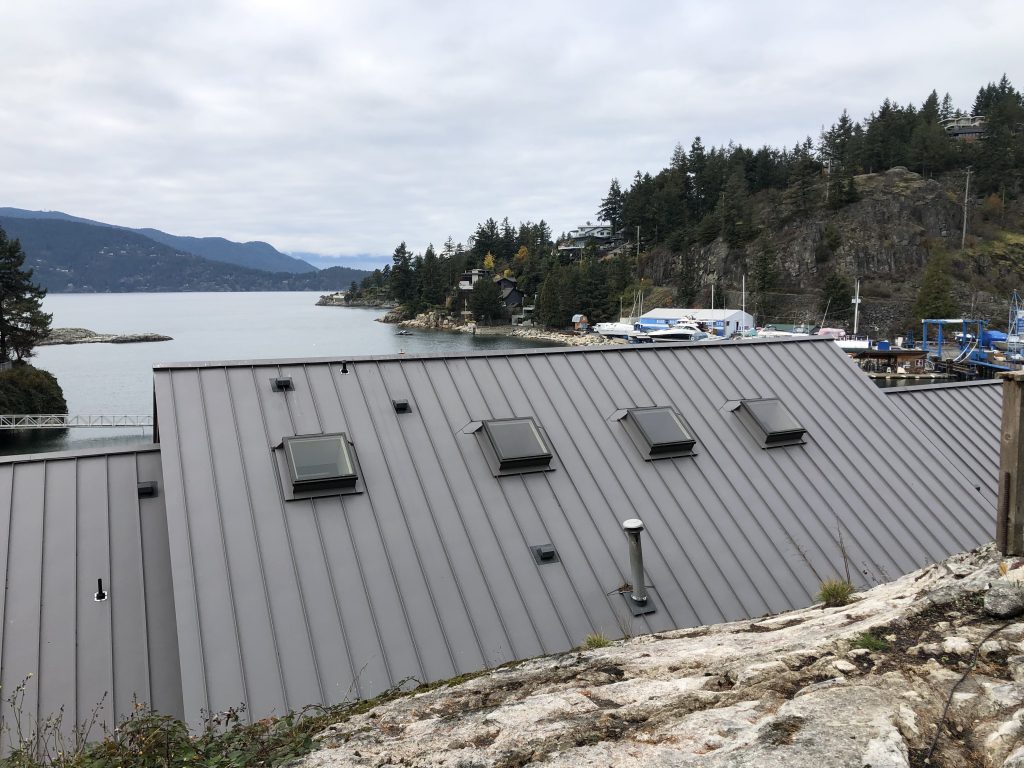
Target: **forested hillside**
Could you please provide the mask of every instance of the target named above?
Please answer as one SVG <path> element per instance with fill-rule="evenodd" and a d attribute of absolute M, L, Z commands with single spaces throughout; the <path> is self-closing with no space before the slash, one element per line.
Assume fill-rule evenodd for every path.
<path fill-rule="evenodd" d="M 442 251 L 412 255 L 403 244 L 394 253 L 393 264 L 364 280 L 364 289 L 389 292 L 411 311 L 451 303 L 453 278 L 466 268 L 486 266 L 515 277 L 527 297 L 537 296 L 537 317 L 543 323 L 563 327 L 574 312 L 586 312 L 593 321 L 617 317 L 621 299 L 640 287 L 660 287 L 659 303 L 707 307 L 713 286 L 718 297 L 738 306 L 743 283 L 760 322 L 810 320 L 843 323 L 849 319 L 853 280 L 861 279 L 867 324 L 880 332 L 903 331 L 923 315 L 952 315 L 971 312 L 1005 318 L 1005 297 L 1024 275 L 1024 209 L 1021 198 L 1024 175 L 1024 98 L 1006 77 L 982 87 L 971 105 L 956 105 L 933 90 L 919 106 L 884 100 L 877 110 L 858 122 L 844 111 L 817 139 L 806 137 L 789 148 L 740 146 L 705 147 L 700 138 L 674 148 L 668 166 L 654 174 L 638 171 L 627 187 L 614 178 L 595 214 L 621 235 L 617 242 L 588 244 L 581 257 L 558 247 L 546 224 L 480 223 L 464 248 L 449 239 Z M 947 134 L 941 121 L 963 115 L 984 116 L 981 138 L 961 142 Z M 962 237 L 965 209 L 968 235 Z"/>
<path fill-rule="evenodd" d="M 154 241 L 134 231 L 113 227 L 63 220 L 0 217 L 0 226 L 10 237 L 19 239 L 27 255 L 26 264 L 34 269 L 34 280 L 50 292 L 213 291 L 307 290 L 331 291 L 342 289 L 366 276 L 368 272 L 341 267 L 299 274 L 266 272 L 202 258 Z"/>

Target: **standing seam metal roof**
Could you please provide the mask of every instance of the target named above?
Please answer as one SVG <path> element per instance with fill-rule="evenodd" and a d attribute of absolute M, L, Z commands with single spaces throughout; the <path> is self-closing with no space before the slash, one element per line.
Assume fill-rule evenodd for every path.
<path fill-rule="evenodd" d="M 907 414 L 918 428 L 947 458 L 954 467 L 966 475 L 994 509 L 998 498 L 1002 404 L 1002 383 L 998 381 L 977 381 L 909 387 L 896 387 L 883 390 L 893 403 Z"/>
<path fill-rule="evenodd" d="M 0 606 L 0 688 L 3 692 L 4 748 L 17 727 L 8 699 L 18 685 L 25 681 L 21 724 L 27 735 L 34 724 L 62 711 L 65 736 L 99 707 L 96 727 L 109 726 L 132 711 L 136 698 L 167 714 L 183 716 L 167 535 L 162 491 L 154 498 L 138 499 L 137 484 L 143 480 L 161 481 L 159 446 L 118 452 L 83 452 L 0 458 L 0 568 L 6 584 Z M 101 603 L 92 599 L 101 578 L 109 598 Z"/>
<path fill-rule="evenodd" d="M 990 539 L 992 509 L 828 339 L 822 340 L 493 353 L 452 357 L 375 358 L 341 361 L 294 361 L 162 366 L 155 371 L 186 714 L 190 718 L 245 701 L 252 717 L 377 693 L 411 676 L 424 682 L 572 647 L 593 631 L 642 633 L 761 615 L 810 604 L 821 580 L 850 570 L 861 585 L 882 581 Z M 345 431 L 355 443 L 365 493 L 285 502 L 274 450 L 284 436 Z M 555 453 L 553 471 L 494 478 L 469 422 L 532 415 L 544 428 Z M 671 405 L 685 417 L 698 439 L 695 457 L 644 461 L 613 414 L 622 408 Z M 778 396 L 808 430 L 806 445 L 762 450 L 727 406 L 733 400 Z M 646 571 L 658 612 L 634 619 L 615 590 L 628 579 L 629 567 L 621 521 L 635 516 L 644 520 Z M 538 566 L 528 547 L 551 542 L 561 562 Z M 294 392 L 272 393 L 269 378 L 292 376 Z M 413 412 L 396 415 L 391 400 L 409 399 Z"/>

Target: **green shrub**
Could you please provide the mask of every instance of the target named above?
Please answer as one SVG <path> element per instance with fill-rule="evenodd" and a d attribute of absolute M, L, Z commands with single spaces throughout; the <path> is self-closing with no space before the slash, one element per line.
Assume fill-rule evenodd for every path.
<path fill-rule="evenodd" d="M 817 600 L 824 603 L 825 607 L 834 607 L 843 606 L 849 604 L 856 589 L 850 582 L 836 578 L 834 579 L 827 579 L 821 583 L 819 592 L 817 596 Z"/>
<path fill-rule="evenodd" d="M 67 413 L 67 406 L 61 389 L 54 375 L 25 363 L 15 363 L 11 368 L 0 372 L 0 414 L 60 414 Z"/>
<path fill-rule="evenodd" d="M 612 641 L 603 634 L 599 632 L 587 635 L 582 645 L 583 649 L 595 649 L 609 646 Z"/>
<path fill-rule="evenodd" d="M 887 641 L 869 632 L 865 632 L 857 636 L 853 641 L 851 645 L 852 648 L 859 648 L 866 649 L 870 651 L 885 651 L 889 649 L 889 645 Z"/>

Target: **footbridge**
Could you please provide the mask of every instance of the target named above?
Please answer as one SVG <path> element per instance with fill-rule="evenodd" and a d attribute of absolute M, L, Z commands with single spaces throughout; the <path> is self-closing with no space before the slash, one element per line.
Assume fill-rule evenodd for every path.
<path fill-rule="evenodd" d="M 110 428 L 114 427 L 153 428 L 153 417 L 149 415 L 82 415 L 60 414 L 19 414 L 17 415 L 0 415 L 0 430 L 49 428 L 60 429 L 79 427 Z"/>

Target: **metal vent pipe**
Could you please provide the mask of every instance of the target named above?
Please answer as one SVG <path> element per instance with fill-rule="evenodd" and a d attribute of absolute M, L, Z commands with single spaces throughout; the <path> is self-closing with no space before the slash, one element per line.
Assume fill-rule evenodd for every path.
<path fill-rule="evenodd" d="M 646 603 L 648 596 L 646 587 L 644 583 L 644 575 L 641 534 L 644 529 L 644 525 L 640 519 L 630 519 L 623 522 L 623 527 L 629 542 L 629 553 L 632 577 L 632 587 L 631 598 L 638 603 Z"/>

